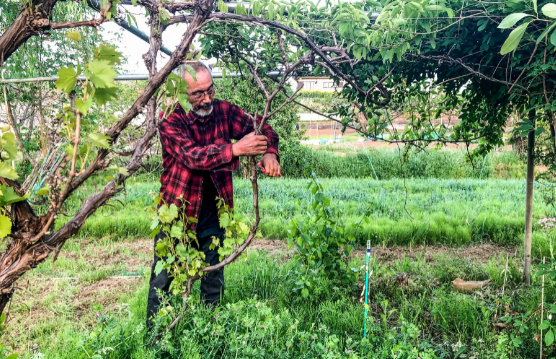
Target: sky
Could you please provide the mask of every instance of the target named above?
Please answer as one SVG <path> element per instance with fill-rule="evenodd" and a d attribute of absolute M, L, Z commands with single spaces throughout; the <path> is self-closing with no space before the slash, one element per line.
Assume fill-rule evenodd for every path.
<path fill-rule="evenodd" d="M 119 50 L 127 60 L 127 64 L 122 66 L 122 73 L 129 74 L 147 74 L 147 70 L 142 57 L 148 50 L 149 44 L 113 22 L 108 22 L 102 25 L 104 37 L 112 43 L 118 45 Z M 183 34 L 187 30 L 187 25 L 182 23 L 170 26 L 162 34 L 163 45 L 172 51 L 179 45 Z M 146 18 L 143 14 L 139 14 L 136 7 L 126 6 L 127 9 L 135 15 L 137 22 L 137 27 L 149 36 L 150 30 L 146 22 Z M 156 64 L 159 69 L 168 61 L 169 56 L 161 52 Z M 121 34 L 121 40 L 117 40 L 117 36 L 115 33 Z M 215 61 L 208 61 L 212 63 Z"/>

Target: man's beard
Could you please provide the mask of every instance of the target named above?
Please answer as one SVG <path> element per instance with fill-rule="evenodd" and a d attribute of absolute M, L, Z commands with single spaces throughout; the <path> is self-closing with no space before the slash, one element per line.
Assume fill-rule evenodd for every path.
<path fill-rule="evenodd" d="M 202 105 L 196 107 L 192 110 L 197 116 L 202 117 L 206 117 L 210 115 L 212 113 L 213 109 L 213 102 L 210 102 L 210 103 L 203 105 Z"/>

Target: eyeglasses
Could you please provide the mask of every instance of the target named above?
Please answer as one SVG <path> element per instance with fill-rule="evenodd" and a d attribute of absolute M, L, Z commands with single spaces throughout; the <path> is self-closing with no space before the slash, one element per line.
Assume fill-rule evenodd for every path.
<path fill-rule="evenodd" d="M 204 91 L 197 91 L 192 94 L 188 94 L 190 99 L 194 100 L 198 100 L 204 97 L 205 93 L 208 97 L 212 97 L 214 95 L 215 91 L 214 84 L 206 90 Z"/>

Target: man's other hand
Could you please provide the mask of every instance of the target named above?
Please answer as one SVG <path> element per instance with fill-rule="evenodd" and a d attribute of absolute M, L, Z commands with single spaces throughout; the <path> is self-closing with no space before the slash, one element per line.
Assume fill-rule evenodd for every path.
<path fill-rule="evenodd" d="M 244 137 L 240 140 L 232 145 L 232 153 L 234 157 L 245 156 L 249 156 L 260 155 L 265 153 L 267 149 L 267 140 L 266 136 L 261 135 L 257 136 L 252 132 Z"/>
<path fill-rule="evenodd" d="M 280 165 L 275 154 L 271 153 L 266 153 L 262 158 L 258 165 L 263 167 L 263 173 L 270 177 L 281 177 L 280 166 Z"/>

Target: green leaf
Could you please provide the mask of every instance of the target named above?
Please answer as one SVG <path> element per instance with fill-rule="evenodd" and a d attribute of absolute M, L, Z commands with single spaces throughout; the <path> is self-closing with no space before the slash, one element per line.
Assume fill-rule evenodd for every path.
<path fill-rule="evenodd" d="M 446 11 L 446 8 L 444 6 L 438 5 L 428 5 L 424 7 L 426 10 L 435 11 Z"/>
<path fill-rule="evenodd" d="M 118 75 L 108 60 L 94 60 L 87 64 L 87 70 L 84 74 L 89 77 L 91 81 L 96 88 L 106 88 L 115 87 L 114 78 Z"/>
<path fill-rule="evenodd" d="M 184 110 L 187 114 L 192 108 L 192 106 L 190 103 L 187 95 L 182 93 L 179 93 L 177 97 L 180 105 Z"/>
<path fill-rule="evenodd" d="M 540 43 L 545 37 L 556 25 L 556 21 L 550 25 L 550 26 L 546 28 L 543 32 L 537 39 L 536 44 L 540 44 Z M 554 33 L 553 34 L 554 36 Z"/>
<path fill-rule="evenodd" d="M 42 195 L 47 195 L 49 193 L 49 189 L 48 187 L 45 187 L 41 188 L 35 192 L 35 195 L 41 196 Z"/>
<path fill-rule="evenodd" d="M 185 64 L 185 68 L 189 74 L 196 83 L 197 79 L 196 73 L 192 66 Z"/>
<path fill-rule="evenodd" d="M 307 288 L 303 288 L 302 291 L 302 296 L 305 298 L 309 296 L 309 292 Z"/>
<path fill-rule="evenodd" d="M 158 213 L 159 218 L 162 223 L 169 223 L 176 219 L 178 215 L 178 209 L 176 205 L 172 203 L 170 207 L 166 206 L 168 205 L 163 205 L 159 208 Z"/>
<path fill-rule="evenodd" d="M 6 178 L 8 179 L 15 180 L 19 177 L 17 173 L 11 166 L 8 162 L 2 161 L 0 161 L 0 177 Z"/>
<path fill-rule="evenodd" d="M 252 3 L 252 14 L 255 16 L 259 16 L 261 12 L 261 3 L 258 1 L 256 1 Z"/>
<path fill-rule="evenodd" d="M 549 346 L 553 344 L 554 340 L 554 334 L 553 330 L 549 330 L 546 334 L 544 339 L 545 341 L 546 346 Z"/>
<path fill-rule="evenodd" d="M 118 52 L 115 47 L 110 46 L 102 44 L 101 44 L 96 48 L 95 49 L 95 58 L 98 60 L 104 60 L 108 61 L 110 65 L 119 64 L 121 64 L 121 59 L 122 53 Z"/>
<path fill-rule="evenodd" d="M 545 330 L 549 328 L 550 327 L 550 323 L 548 321 L 544 321 L 543 323 L 539 325 L 538 329 L 541 330 Z"/>
<path fill-rule="evenodd" d="M 542 127 L 537 127 L 539 128 L 536 128 L 535 132 L 535 136 L 537 136 L 543 133 L 546 130 Z"/>
<path fill-rule="evenodd" d="M 18 156 L 18 149 L 16 143 L 15 136 L 13 133 L 7 132 L 2 135 L 2 142 L 3 144 L 1 148 L 7 153 L 7 157 L 3 156 L 4 160 L 13 160 L 17 158 Z"/>
<path fill-rule="evenodd" d="M 549 4 L 544 5 L 541 10 L 544 15 L 550 18 L 556 19 L 556 4 L 552 3 L 547 3 Z"/>
<path fill-rule="evenodd" d="M 244 15 L 248 13 L 247 12 L 244 6 L 239 1 L 236 6 L 236 14 L 240 15 Z"/>
<path fill-rule="evenodd" d="M 556 29 L 551 35 L 549 39 L 551 44 L 554 46 L 556 46 Z M 553 23 L 556 24 L 556 22 Z"/>
<path fill-rule="evenodd" d="M 313 70 L 314 77 L 315 76 L 319 76 L 321 73 L 323 69 L 323 67 L 319 65 L 317 65 Z"/>
<path fill-rule="evenodd" d="M 537 0 L 532 0 L 533 5 L 535 13 L 538 13 L 538 9 Z"/>
<path fill-rule="evenodd" d="M 167 25 L 170 21 L 171 20 L 169 12 L 165 9 L 163 8 L 159 8 L 159 19 L 161 24 Z"/>
<path fill-rule="evenodd" d="M 65 37 L 74 41 L 81 41 L 81 37 L 79 32 L 77 31 L 72 31 L 74 32 L 69 32 L 65 34 Z"/>
<path fill-rule="evenodd" d="M 156 275 L 160 274 L 164 269 L 164 262 L 162 260 L 158 260 L 154 271 Z"/>
<path fill-rule="evenodd" d="M 7 235 L 11 233 L 12 224 L 10 218 L 6 216 L 2 215 L 0 215 L 0 238 L 5 238 Z"/>
<path fill-rule="evenodd" d="M 229 214 L 227 213 L 222 213 L 219 218 L 220 227 L 223 228 L 227 228 L 230 224 L 231 220 Z"/>
<path fill-rule="evenodd" d="M 93 98 L 91 97 L 85 101 L 82 100 L 84 99 L 78 98 L 75 101 L 75 105 L 76 109 L 80 111 L 83 115 L 87 115 L 86 114 L 92 105 L 93 103 Z"/>
<path fill-rule="evenodd" d="M 499 25 L 498 28 L 503 29 L 505 29 L 513 27 L 517 22 L 525 17 L 532 16 L 532 15 L 524 13 L 514 13 L 509 15 L 505 18 L 503 20 Z"/>
<path fill-rule="evenodd" d="M 90 142 L 92 146 L 101 148 L 105 149 L 109 149 L 110 147 L 110 142 L 111 138 L 110 137 L 103 134 L 97 133 L 93 133 L 88 135 L 89 142 Z"/>
<path fill-rule="evenodd" d="M 318 192 L 315 196 L 315 201 L 319 203 L 323 202 L 324 198 L 324 194 L 322 192 Z"/>
<path fill-rule="evenodd" d="M 118 92 L 118 88 L 116 87 L 113 87 L 109 88 L 96 88 L 95 90 L 94 97 L 98 105 L 100 106 L 104 105 L 110 101 L 117 98 Z"/>
<path fill-rule="evenodd" d="M 228 5 L 221 0 L 219 0 L 217 6 L 218 10 L 221 12 L 228 12 Z"/>
<path fill-rule="evenodd" d="M 19 196 L 12 187 L 8 187 L 4 185 L 3 184 L 0 188 L 1 193 L 0 198 L 0 205 L 4 206 L 7 205 L 26 200 L 29 198 L 29 195 Z"/>
<path fill-rule="evenodd" d="M 504 43 L 501 49 L 500 54 L 504 55 L 515 50 L 518 46 L 520 41 L 523 36 L 528 25 L 528 23 L 524 23 L 513 30 L 508 37 Z"/>
<path fill-rule="evenodd" d="M 58 78 L 55 84 L 57 89 L 65 92 L 69 94 L 73 89 L 77 80 L 77 76 L 73 67 L 62 67 L 57 74 Z"/>
<path fill-rule="evenodd" d="M 181 243 L 178 243 L 177 247 L 176 245 L 176 253 L 181 257 L 187 257 L 188 255 L 186 247 Z"/>
<path fill-rule="evenodd" d="M 174 238 L 182 238 L 183 234 L 183 224 L 182 222 L 178 222 L 173 225 L 170 232 L 170 236 Z"/>

